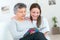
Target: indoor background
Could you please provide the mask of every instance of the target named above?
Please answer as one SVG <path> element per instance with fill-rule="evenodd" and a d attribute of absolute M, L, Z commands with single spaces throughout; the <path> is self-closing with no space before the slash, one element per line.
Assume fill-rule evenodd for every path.
<path fill-rule="evenodd" d="M 41 6 L 41 9 L 42 9 L 42 15 L 43 17 L 46 17 L 49 23 L 49 26 L 51 31 L 51 28 L 53 27 L 52 17 L 56 17 L 58 22 L 59 22 L 57 23 L 58 27 L 60 27 L 60 0 L 55 0 L 55 2 L 56 4 L 49 4 L 49 1 L 51 1 L 51 0 L 0 0 L 0 40 L 4 40 L 5 39 L 5 40 L 12 40 L 12 38 L 10 34 L 8 36 L 7 34 L 6 35 L 4 34 L 5 31 L 4 30 L 5 30 L 6 26 L 10 20 L 11 18 L 14 15 L 13 8 L 16 3 L 25 3 L 27 5 L 27 15 L 26 16 L 29 16 L 29 8 L 32 3 L 39 3 L 40 6 Z M 60 38 L 60 34 L 52 35 L 52 34 L 50 36 L 51 37 L 51 40 L 60 40 L 59 38 Z M 4 10 L 4 8 L 7 8 Z M 7 37 L 4 37 L 4 35 Z M 8 33 L 9 33 L 9 32 Z M 51 33 L 51 32 L 50 32 Z M 7 36 L 6 36 L 7 35 Z M 10 38 L 9 37 L 10 37 Z M 8 38 L 8 39 L 7 39 Z"/>

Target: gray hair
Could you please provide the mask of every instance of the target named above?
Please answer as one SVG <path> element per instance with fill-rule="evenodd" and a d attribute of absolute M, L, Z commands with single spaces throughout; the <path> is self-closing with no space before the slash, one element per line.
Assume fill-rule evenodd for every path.
<path fill-rule="evenodd" d="M 26 8 L 26 5 L 23 3 L 17 3 L 14 7 L 14 13 L 15 15 L 18 8 L 20 9 L 23 8 Z"/>

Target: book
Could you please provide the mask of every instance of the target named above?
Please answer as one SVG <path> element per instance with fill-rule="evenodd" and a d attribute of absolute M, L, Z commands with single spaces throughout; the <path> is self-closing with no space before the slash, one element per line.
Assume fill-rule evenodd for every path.
<path fill-rule="evenodd" d="M 31 34 L 29 33 L 35 31 L 35 33 L 40 31 L 36 28 L 31 28 L 23 35 L 26 36 Z"/>

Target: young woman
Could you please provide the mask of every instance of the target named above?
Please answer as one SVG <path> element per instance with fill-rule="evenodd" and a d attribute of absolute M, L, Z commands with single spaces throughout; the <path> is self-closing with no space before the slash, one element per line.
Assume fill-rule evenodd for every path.
<path fill-rule="evenodd" d="M 14 40 L 48 40 L 44 37 L 43 33 L 38 32 L 33 34 L 32 30 L 31 32 L 30 30 L 30 35 L 28 35 L 24 36 L 27 31 L 31 28 L 34 28 L 31 23 L 31 21 L 25 20 L 26 10 L 26 5 L 22 3 L 17 3 L 14 7 L 15 18 L 12 19 L 8 26 L 8 28 L 10 31 L 12 35 L 13 39 Z M 36 36 L 36 37 L 35 38 L 35 36 Z"/>
<path fill-rule="evenodd" d="M 43 33 L 44 33 L 44 34 L 47 38 L 47 34 L 50 30 L 49 29 L 49 25 L 46 19 L 47 18 L 42 17 L 41 14 L 41 9 L 39 5 L 40 4 L 34 3 L 33 3 L 30 8 L 30 19 L 32 23 L 34 26 L 34 27 L 38 28 L 39 31 Z M 47 39 L 49 40 L 48 37 Z"/>

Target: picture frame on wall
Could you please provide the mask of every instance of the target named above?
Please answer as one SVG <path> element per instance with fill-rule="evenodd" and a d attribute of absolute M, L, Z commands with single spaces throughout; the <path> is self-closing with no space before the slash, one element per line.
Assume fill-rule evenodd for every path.
<path fill-rule="evenodd" d="M 2 6 L 1 9 L 1 13 L 5 13 L 4 14 L 9 12 L 10 11 L 10 7 L 8 6 Z"/>
<path fill-rule="evenodd" d="M 49 0 L 49 5 L 56 5 L 56 0 Z"/>
<path fill-rule="evenodd" d="M 1 6 L 1 11 L 8 11 L 9 9 L 9 7 L 7 6 L 3 6 L 2 8 Z"/>

